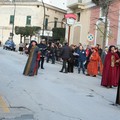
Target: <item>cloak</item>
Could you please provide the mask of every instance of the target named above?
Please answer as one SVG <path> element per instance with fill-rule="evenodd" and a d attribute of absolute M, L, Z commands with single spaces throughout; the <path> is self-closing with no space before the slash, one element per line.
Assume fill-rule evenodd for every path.
<path fill-rule="evenodd" d="M 102 65 L 103 67 L 101 59 L 98 53 L 99 52 L 94 52 L 96 53 L 92 53 L 90 57 L 90 60 L 87 67 L 87 72 L 89 75 L 93 75 L 93 76 L 98 74 L 98 66 L 100 66 L 100 72 L 102 75 Z"/>
<path fill-rule="evenodd" d="M 37 46 L 32 46 L 30 50 L 28 59 L 23 73 L 24 75 L 29 76 L 37 75 L 38 67 L 38 61 L 40 60 L 40 56 L 39 49 Z"/>
<path fill-rule="evenodd" d="M 110 52 L 106 55 L 105 60 L 103 70 L 102 78 L 101 85 L 106 87 L 110 87 L 114 86 L 114 87 L 118 86 L 118 73 L 119 75 L 117 68 L 117 67 L 115 63 L 117 62 L 115 61 L 119 59 L 119 58 L 117 54 L 116 53 L 112 53 Z"/>

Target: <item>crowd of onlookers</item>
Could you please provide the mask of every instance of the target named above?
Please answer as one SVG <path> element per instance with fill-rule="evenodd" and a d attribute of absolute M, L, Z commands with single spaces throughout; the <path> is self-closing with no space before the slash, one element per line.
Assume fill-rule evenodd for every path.
<path fill-rule="evenodd" d="M 61 70 L 59 71 L 62 72 L 66 73 L 70 72 L 73 73 L 74 71 L 74 67 L 77 67 L 78 69 L 78 74 L 80 74 L 82 70 L 83 75 L 84 74 L 88 75 L 92 75 L 94 77 L 96 77 L 97 74 L 102 74 L 103 64 L 104 64 L 105 56 L 107 55 L 109 47 L 108 49 L 107 45 L 104 50 L 103 50 L 99 44 L 98 44 L 95 46 L 88 45 L 84 47 L 80 42 L 78 45 L 68 45 L 68 43 L 66 42 L 63 44 L 62 45 L 59 41 L 55 42 L 49 42 L 47 45 L 46 42 L 43 38 L 39 44 L 37 42 L 37 46 L 38 46 L 41 53 L 41 58 L 39 62 L 39 67 L 41 67 L 41 69 L 44 69 L 44 64 L 43 66 L 45 59 L 47 63 L 51 61 L 52 64 L 55 64 L 56 61 L 63 62 L 63 65 Z M 23 45 L 25 44 L 20 43 L 19 48 L 20 53 L 23 54 L 24 51 L 27 55 L 29 52 L 29 44 Z M 115 46 L 115 51 L 120 57 L 120 52 L 118 48 L 116 47 Z"/>

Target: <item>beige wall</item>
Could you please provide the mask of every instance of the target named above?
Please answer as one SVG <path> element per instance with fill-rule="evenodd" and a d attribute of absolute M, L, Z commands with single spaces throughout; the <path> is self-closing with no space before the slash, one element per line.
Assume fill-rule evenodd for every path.
<path fill-rule="evenodd" d="M 40 26 L 42 29 L 43 25 L 43 22 L 44 10 L 41 3 L 17 3 L 16 7 L 15 22 L 15 26 L 26 26 L 26 18 L 27 16 L 31 16 L 31 26 Z M 9 35 L 12 30 L 12 25 L 9 24 L 10 20 L 10 15 L 13 15 L 14 13 L 14 5 L 10 4 L 4 4 L 0 3 L 0 39 L 2 42 L 3 43 L 8 39 Z M 50 16 L 49 17 L 49 21 L 47 22 L 54 21 L 54 18 L 58 18 L 58 21 L 62 21 L 63 17 L 64 19 L 64 14 L 67 12 L 63 10 L 58 8 L 47 5 L 46 6 L 46 15 Z M 18 44 L 20 43 L 19 36 L 20 35 L 14 35 L 14 41 L 17 45 Z M 49 27 L 48 28 L 52 29 L 54 26 L 54 24 L 48 24 Z M 62 24 L 58 24 L 58 27 L 62 26 L 60 25 Z"/>
<path fill-rule="evenodd" d="M 89 34 L 90 22 L 90 11 L 91 10 L 87 9 L 82 11 L 81 12 L 80 22 L 78 22 L 76 21 L 74 25 L 73 25 L 71 29 L 70 44 L 77 44 L 82 43 L 83 45 L 87 45 L 88 43 L 87 38 L 88 32 Z"/>

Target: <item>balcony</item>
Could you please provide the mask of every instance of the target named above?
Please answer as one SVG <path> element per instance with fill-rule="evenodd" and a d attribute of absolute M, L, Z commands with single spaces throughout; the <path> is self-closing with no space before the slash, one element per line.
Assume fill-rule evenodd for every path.
<path fill-rule="evenodd" d="M 83 9 L 85 9 L 85 5 L 89 2 L 91 2 L 91 0 L 68 0 L 67 7 L 73 10 L 78 8 Z"/>

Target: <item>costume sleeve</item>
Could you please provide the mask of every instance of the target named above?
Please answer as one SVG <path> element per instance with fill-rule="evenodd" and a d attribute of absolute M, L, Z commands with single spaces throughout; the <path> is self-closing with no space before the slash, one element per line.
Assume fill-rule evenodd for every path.
<path fill-rule="evenodd" d="M 92 54 L 90 59 L 94 61 L 98 60 L 99 56 L 96 52 L 95 54 Z"/>
<path fill-rule="evenodd" d="M 39 61 L 41 56 L 41 54 L 42 53 L 38 52 L 37 57 L 37 61 Z"/>

